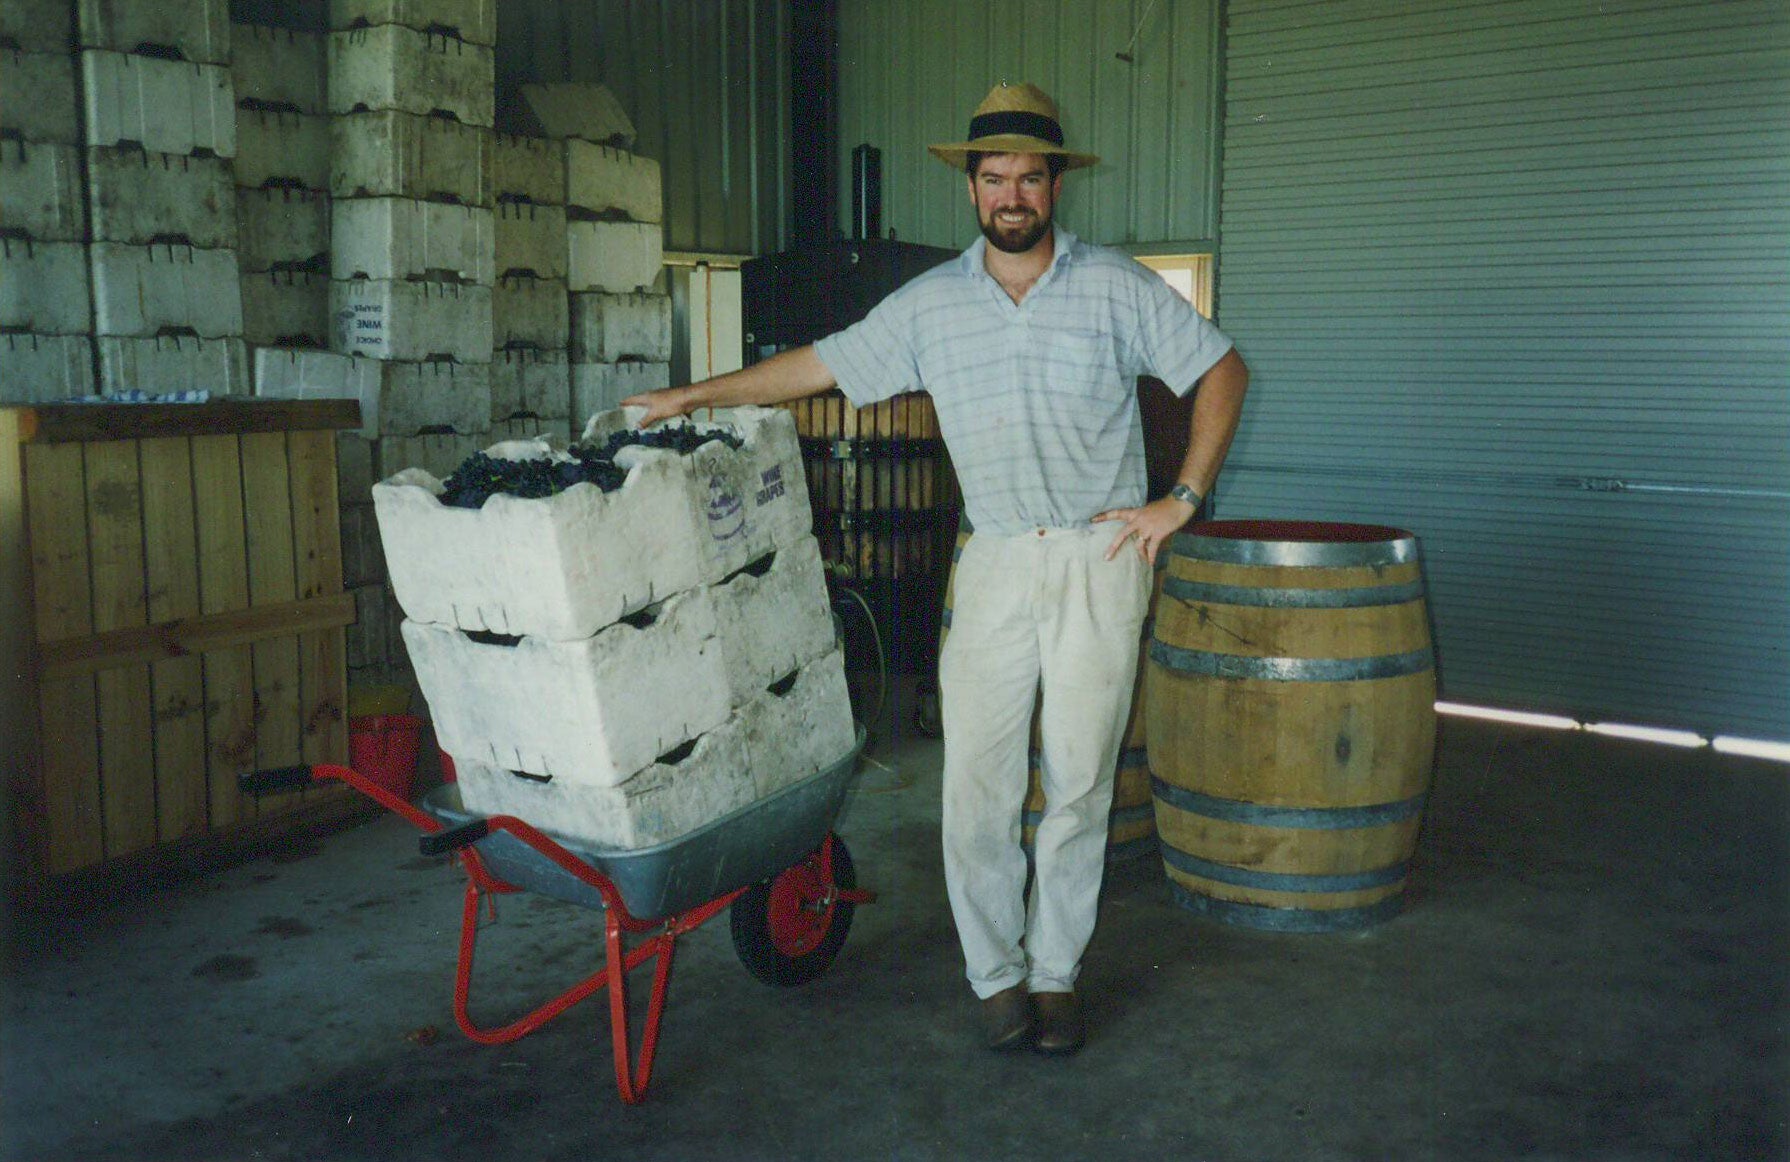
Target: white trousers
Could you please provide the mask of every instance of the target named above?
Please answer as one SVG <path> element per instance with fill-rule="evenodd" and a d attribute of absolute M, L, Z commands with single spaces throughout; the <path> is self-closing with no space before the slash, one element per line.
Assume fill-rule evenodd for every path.
<path fill-rule="evenodd" d="M 1024 981 L 1033 992 L 1071 990 L 1094 927 L 1102 878 L 1116 760 L 1130 711 L 1141 627 L 1149 603 L 1151 571 L 1129 544 L 1110 562 L 1103 559 L 1118 526 L 1098 525 L 1088 529 L 1040 530 L 1008 538 L 975 533 L 956 564 L 952 621 L 939 666 L 945 749 L 942 822 L 945 880 L 973 991 L 982 999 Z M 1032 896 L 1024 900 L 1027 869 L 1021 839 L 1032 713 L 1041 686 L 1041 775 L 1046 807 L 1036 831 Z"/>

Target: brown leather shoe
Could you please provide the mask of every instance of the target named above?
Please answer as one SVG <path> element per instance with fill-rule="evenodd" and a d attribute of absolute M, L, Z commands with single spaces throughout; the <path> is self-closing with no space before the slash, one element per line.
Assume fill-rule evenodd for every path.
<path fill-rule="evenodd" d="M 1037 1034 L 1034 1046 L 1038 1052 L 1053 1055 L 1072 1055 L 1084 1045 L 1086 1035 L 1085 1024 L 1078 998 L 1074 992 L 1043 992 L 1032 995 L 1037 1017 Z"/>
<path fill-rule="evenodd" d="M 981 1010 L 986 1046 L 990 1049 L 1000 1051 L 1022 1048 L 1029 1043 L 1034 1027 L 1033 1007 L 1025 986 L 1021 984 L 1013 986 L 981 1001 Z"/>

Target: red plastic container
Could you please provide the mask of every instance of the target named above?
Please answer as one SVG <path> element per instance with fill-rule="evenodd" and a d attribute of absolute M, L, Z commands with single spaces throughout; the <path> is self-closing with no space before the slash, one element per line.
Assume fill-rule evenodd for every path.
<path fill-rule="evenodd" d="M 358 717 L 350 719 L 350 765 L 356 771 L 403 798 L 409 798 L 415 777 L 423 720 L 407 713 Z"/>

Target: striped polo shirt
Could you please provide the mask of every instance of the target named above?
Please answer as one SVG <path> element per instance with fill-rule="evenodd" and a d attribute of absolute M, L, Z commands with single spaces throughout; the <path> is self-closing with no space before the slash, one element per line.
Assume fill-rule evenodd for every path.
<path fill-rule="evenodd" d="M 1053 262 L 1017 306 L 984 267 L 985 239 L 979 238 L 962 255 L 914 279 L 884 299 L 865 319 L 816 343 L 816 351 L 852 404 L 862 407 L 915 389 L 929 392 L 963 492 L 966 514 L 977 531 L 1009 536 L 1040 528 L 1082 528 L 1098 512 L 1143 504 L 1146 484 L 1143 436 L 1136 401 L 1135 378 L 1150 373 L 1184 396 L 1233 344 L 1154 273 L 1121 252 L 1081 242 L 1057 226 Z"/>

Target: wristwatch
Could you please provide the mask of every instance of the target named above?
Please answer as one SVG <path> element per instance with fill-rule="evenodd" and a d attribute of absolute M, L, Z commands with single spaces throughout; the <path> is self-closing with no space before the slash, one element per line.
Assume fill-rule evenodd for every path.
<path fill-rule="evenodd" d="M 1167 493 L 1168 497 L 1188 504 L 1197 510 L 1202 502 L 1202 495 L 1184 483 L 1177 483 Z"/>

